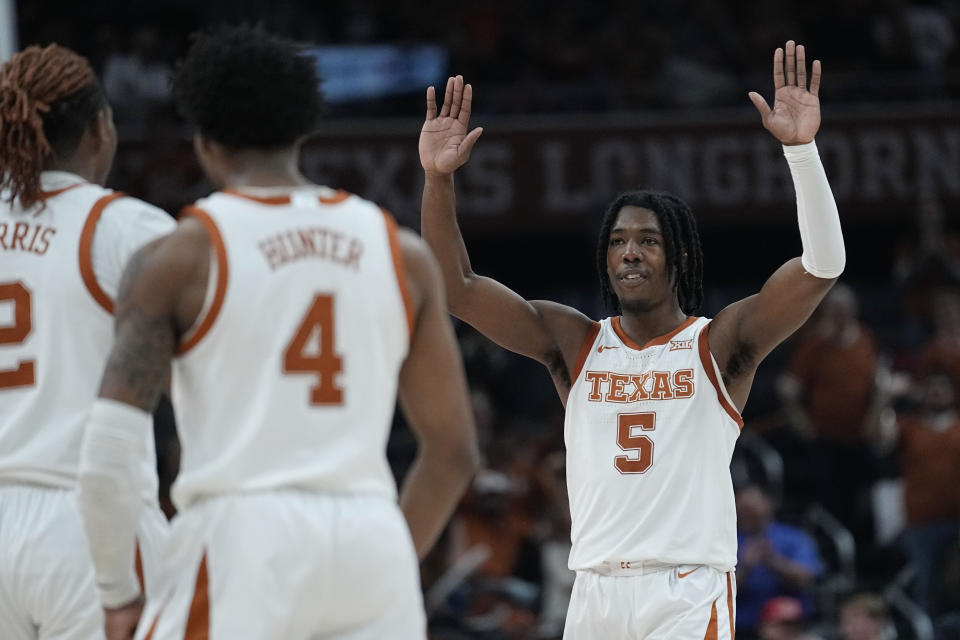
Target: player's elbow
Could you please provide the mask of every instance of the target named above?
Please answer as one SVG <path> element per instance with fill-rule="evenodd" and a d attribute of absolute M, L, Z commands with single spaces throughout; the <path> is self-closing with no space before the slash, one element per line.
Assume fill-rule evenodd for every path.
<path fill-rule="evenodd" d="M 481 464 L 481 456 L 476 438 L 474 437 L 465 438 L 458 442 L 451 452 L 451 461 L 460 476 L 466 480 L 471 479 L 479 471 Z"/>
<path fill-rule="evenodd" d="M 447 438 L 442 442 L 424 443 L 421 454 L 425 458 L 432 459 L 435 463 L 445 466 L 450 474 L 465 482 L 472 478 L 480 468 L 481 458 L 477 440 L 472 430 L 455 438 Z"/>

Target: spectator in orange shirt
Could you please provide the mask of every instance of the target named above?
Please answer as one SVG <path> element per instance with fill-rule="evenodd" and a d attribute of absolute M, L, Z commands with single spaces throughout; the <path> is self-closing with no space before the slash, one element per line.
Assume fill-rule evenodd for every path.
<path fill-rule="evenodd" d="M 914 369 L 915 377 L 922 378 L 935 371 L 940 371 L 949 376 L 953 386 L 955 396 L 960 396 L 960 294 L 951 289 L 942 289 L 932 297 L 931 314 L 934 327 L 934 335 L 922 348 Z"/>
<path fill-rule="evenodd" d="M 903 540 L 908 557 L 916 568 L 915 595 L 918 604 L 932 616 L 938 615 L 943 595 L 942 583 L 947 551 L 960 539 L 960 422 L 954 390 L 949 378 L 941 374 L 932 374 L 918 383 L 919 406 L 915 412 L 898 420 L 900 460 L 903 477 L 906 524 Z"/>
<path fill-rule="evenodd" d="M 778 382 L 778 388 L 794 425 L 809 442 L 810 446 L 805 462 L 805 484 L 813 490 L 812 499 L 822 503 L 830 512 L 852 530 L 858 540 L 870 540 L 872 533 L 872 520 L 869 510 L 868 489 L 874 475 L 874 463 L 866 432 L 874 420 L 880 399 L 875 382 L 879 361 L 877 349 L 871 332 L 859 322 L 857 298 L 851 288 L 840 282 L 826 297 L 812 320 L 812 327 L 800 337 L 789 366 Z"/>

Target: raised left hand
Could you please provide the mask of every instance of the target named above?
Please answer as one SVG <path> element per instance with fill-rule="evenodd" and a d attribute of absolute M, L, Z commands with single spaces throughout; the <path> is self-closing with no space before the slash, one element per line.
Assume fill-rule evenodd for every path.
<path fill-rule="evenodd" d="M 774 54 L 774 83 L 775 87 L 774 104 L 772 110 L 758 92 L 750 92 L 748 96 L 762 116 L 763 126 L 769 131 L 784 145 L 797 145 L 812 142 L 819 128 L 821 120 L 818 95 L 821 73 L 821 64 L 819 60 L 813 61 L 808 90 L 804 45 L 796 45 L 792 40 L 787 42 L 785 50 L 778 47 Z"/>
<path fill-rule="evenodd" d="M 469 131 L 469 122 L 472 106 L 472 86 L 464 83 L 463 76 L 458 76 L 448 78 L 442 107 L 438 114 L 435 90 L 432 86 L 428 88 L 426 99 L 427 104 L 426 117 L 419 139 L 419 153 L 423 169 L 426 173 L 449 174 L 464 164 L 468 160 L 473 147 L 483 130 L 479 126 Z"/>

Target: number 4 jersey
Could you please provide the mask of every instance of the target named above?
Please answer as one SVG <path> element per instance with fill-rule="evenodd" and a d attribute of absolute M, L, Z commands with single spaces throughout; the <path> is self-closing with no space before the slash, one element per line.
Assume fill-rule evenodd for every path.
<path fill-rule="evenodd" d="M 4 192 L 0 212 L 0 480 L 72 488 L 76 478 L 80 440 L 113 340 L 112 306 L 122 271 L 129 257 L 144 244 L 175 229 L 174 219 L 156 207 L 90 183 L 71 173 L 50 171 L 40 175 L 44 200 L 25 211 L 16 201 L 11 207 Z M 156 474 L 152 464 L 145 471 L 145 488 L 156 501 Z M 149 450 L 153 451 L 153 437 L 149 437 Z"/>
<path fill-rule="evenodd" d="M 285 191 L 219 192 L 184 210 L 204 224 L 212 246 L 206 303 L 191 332 L 185 335 L 173 367 L 173 399 L 182 447 L 180 474 L 173 488 L 173 499 L 180 509 L 207 495 L 288 488 L 325 492 L 372 494 L 395 498 L 396 486 L 384 453 L 394 411 L 399 372 L 408 351 L 413 321 L 395 223 L 380 207 L 354 196 L 320 186 Z"/>
<path fill-rule="evenodd" d="M 585 342 L 578 359 L 577 374 L 568 397 L 565 422 L 568 485 L 572 522 L 570 568 L 576 570 L 639 566 L 640 562 L 686 565 L 704 564 L 726 572 L 736 564 L 736 515 L 729 465 L 742 422 L 725 390 L 708 347 L 709 319 L 691 317 L 670 333 L 641 346 L 626 336 L 617 317 L 602 320 Z"/>

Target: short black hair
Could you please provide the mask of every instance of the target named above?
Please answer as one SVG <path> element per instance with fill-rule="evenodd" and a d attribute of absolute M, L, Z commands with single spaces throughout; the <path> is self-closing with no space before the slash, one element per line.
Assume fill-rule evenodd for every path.
<path fill-rule="evenodd" d="M 667 261 L 671 275 L 675 276 L 674 282 L 681 310 L 688 315 L 694 314 L 703 302 L 703 256 L 695 218 L 689 206 L 677 196 L 665 192 L 650 190 L 636 190 L 619 195 L 608 207 L 602 220 L 596 256 L 603 302 L 618 315 L 622 311 L 620 303 L 612 288 L 607 271 L 607 254 L 611 230 L 621 210 L 628 205 L 648 209 L 656 215 L 664 240 Z"/>
<path fill-rule="evenodd" d="M 302 47 L 291 41 L 268 33 L 260 27 L 244 26 L 223 26 L 193 34 L 187 56 L 178 64 L 173 83 L 174 95 L 181 113 L 204 136 L 234 149 L 273 149 L 288 146 L 314 131 L 318 125 L 322 106 L 316 62 L 302 53 Z"/>

